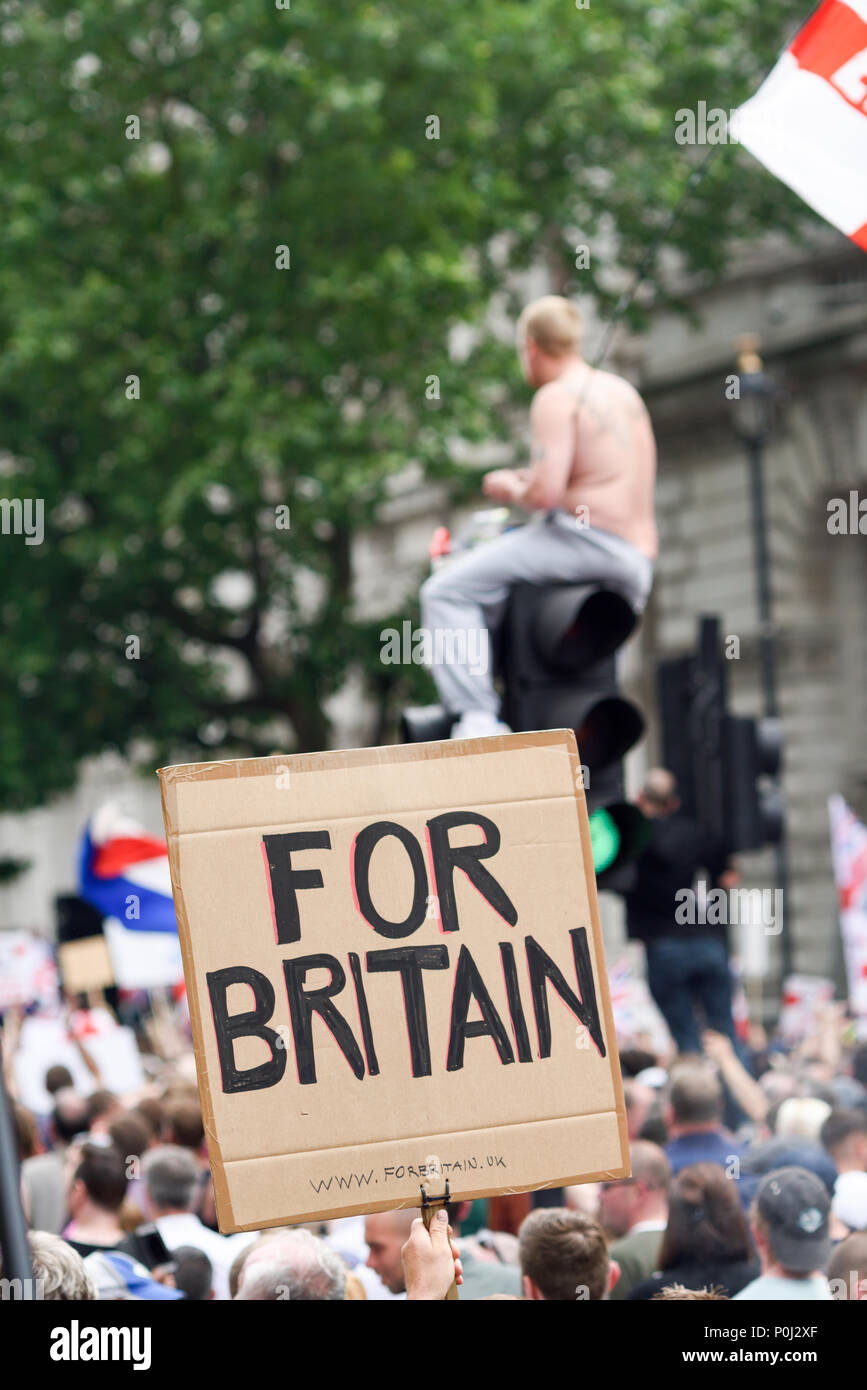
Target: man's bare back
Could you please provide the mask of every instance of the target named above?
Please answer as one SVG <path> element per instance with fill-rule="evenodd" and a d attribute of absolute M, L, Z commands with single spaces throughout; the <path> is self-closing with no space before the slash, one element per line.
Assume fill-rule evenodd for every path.
<path fill-rule="evenodd" d="M 656 448 L 648 413 L 635 387 L 616 375 L 590 367 L 574 353 L 535 393 L 531 408 L 531 460 L 529 468 L 495 470 L 484 477 L 483 489 L 488 497 L 533 511 L 559 509 L 586 520 L 588 526 L 622 536 L 651 560 L 656 560 L 658 543 L 654 515 Z"/>
<path fill-rule="evenodd" d="M 539 389 L 533 402 L 534 438 L 540 415 L 550 415 L 563 427 L 564 408 L 571 435 L 571 465 L 564 491 L 563 509 L 574 515 L 586 515 L 590 526 L 622 536 L 650 558 L 656 559 L 658 545 L 654 514 L 654 489 L 656 466 L 656 447 L 648 412 L 637 390 L 625 379 L 582 363 Z"/>

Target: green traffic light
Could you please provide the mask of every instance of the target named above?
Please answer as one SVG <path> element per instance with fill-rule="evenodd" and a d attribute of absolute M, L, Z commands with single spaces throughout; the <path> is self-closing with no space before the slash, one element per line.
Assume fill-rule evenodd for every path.
<path fill-rule="evenodd" d="M 596 875 L 604 872 L 616 859 L 621 847 L 622 837 L 620 830 L 609 812 L 603 808 L 599 808 L 590 815 L 589 820 L 593 864 Z"/>

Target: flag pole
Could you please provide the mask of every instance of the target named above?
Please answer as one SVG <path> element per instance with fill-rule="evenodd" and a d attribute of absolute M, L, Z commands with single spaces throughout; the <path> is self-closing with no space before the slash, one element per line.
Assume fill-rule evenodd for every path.
<path fill-rule="evenodd" d="M 661 244 L 671 231 L 684 204 L 703 178 L 718 146 L 711 146 L 704 158 L 692 171 L 661 229 L 657 233 L 647 250 L 636 272 L 631 286 L 623 292 L 604 330 L 598 354 L 591 365 L 595 369 L 600 368 L 608 352 L 616 326 L 626 313 L 643 281 Z"/>

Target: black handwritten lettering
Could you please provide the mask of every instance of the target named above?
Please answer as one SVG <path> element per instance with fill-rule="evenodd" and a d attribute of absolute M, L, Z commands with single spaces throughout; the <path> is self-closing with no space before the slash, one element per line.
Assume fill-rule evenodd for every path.
<path fill-rule="evenodd" d="M 539 1058 L 548 1058 L 551 1054 L 551 1032 L 546 983 L 551 983 L 557 993 L 588 1031 L 601 1056 L 606 1056 L 599 1020 L 598 1009 L 585 928 L 570 930 L 576 976 L 580 997 L 571 989 L 559 968 L 532 936 L 526 936 L 525 942 L 532 997 L 539 1040 Z"/>
<path fill-rule="evenodd" d="M 428 969 L 448 969 L 448 951 L 445 945 L 414 947 L 406 946 L 366 953 L 366 965 L 369 973 L 396 971 L 400 973 L 409 1041 L 412 1073 L 413 1077 L 431 1075 L 429 1037 L 422 971 Z"/>
<path fill-rule="evenodd" d="M 425 921 L 427 896 L 427 878 L 423 852 L 415 837 L 404 827 L 391 821 L 380 821 L 367 826 L 357 836 L 354 849 L 352 870 L 355 884 L 356 900 L 363 916 L 378 933 L 391 939 L 400 939 L 410 935 Z M 408 915 L 402 922 L 394 923 L 383 917 L 373 903 L 370 890 L 370 862 L 374 848 L 385 836 L 394 836 L 407 851 L 414 878 L 413 897 Z"/>
<path fill-rule="evenodd" d="M 361 969 L 360 957 L 355 952 L 349 952 L 348 957 L 357 1000 L 362 1039 L 366 1057 L 368 1073 L 373 1076 L 379 1075 L 379 1067 L 372 1034 L 369 1012 Z"/>
<path fill-rule="evenodd" d="M 278 944 L 289 944 L 300 940 L 300 920 L 297 890 L 323 887 L 323 877 L 319 868 L 294 869 L 291 864 L 291 853 L 306 850 L 332 848 L 328 830 L 264 834 L 263 841 L 270 879 L 276 931 Z"/>
<path fill-rule="evenodd" d="M 447 1061 L 447 1071 L 454 1071 L 463 1068 L 466 1038 L 486 1036 L 493 1038 L 501 1064 L 514 1063 L 514 1055 L 506 1030 L 475 963 L 466 945 L 462 945 L 458 957 L 452 1003 Z M 468 1011 L 474 998 L 483 1016 L 480 1020 L 468 1021 Z"/>
<path fill-rule="evenodd" d="M 299 1081 L 303 1085 L 316 1083 L 316 1075 L 312 1023 L 313 1014 L 318 1013 L 339 1045 L 357 1079 L 361 1079 L 365 1073 L 364 1060 L 349 1024 L 333 1002 L 333 996 L 340 993 L 346 982 L 345 972 L 336 957 L 323 953 L 304 956 L 283 962 Z M 304 990 L 304 984 L 308 970 L 322 967 L 330 970 L 331 978 L 328 984 L 317 989 Z"/>
<path fill-rule="evenodd" d="M 512 943 L 502 941 L 499 946 L 505 981 L 509 1008 L 516 1044 L 518 1059 L 520 1063 L 532 1063 L 533 1059 L 528 1032 L 523 1011 Z"/>
<path fill-rule="evenodd" d="M 270 980 L 263 974 L 250 967 L 237 966 L 206 973 L 219 1057 L 223 1092 L 229 1094 L 266 1088 L 275 1085 L 282 1079 L 286 1064 L 286 1052 L 276 1031 L 266 1026 L 274 1011 L 275 993 Z M 249 1069 L 239 1070 L 235 1064 L 234 1043 L 238 1037 L 259 1037 L 268 1044 L 271 1055 L 269 1060 Z M 253 990 L 255 1008 L 251 1011 L 229 1016 L 227 1008 L 227 993 L 232 984 L 245 984 Z"/>
<path fill-rule="evenodd" d="M 500 847 L 500 831 L 493 821 L 480 813 L 456 811 L 439 814 L 427 822 L 442 927 L 444 931 L 456 931 L 459 927 L 454 882 L 454 869 L 461 869 L 494 910 L 510 925 L 514 926 L 518 919 L 517 911 L 502 887 L 480 861 L 495 856 Z M 449 844 L 449 833 L 451 829 L 468 825 L 478 826 L 486 836 L 482 844 L 460 847 Z"/>

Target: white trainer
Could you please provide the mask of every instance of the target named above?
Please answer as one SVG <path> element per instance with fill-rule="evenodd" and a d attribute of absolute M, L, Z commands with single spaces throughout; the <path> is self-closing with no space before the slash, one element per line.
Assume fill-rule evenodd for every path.
<path fill-rule="evenodd" d="M 490 713 L 478 710 L 471 710 L 462 714 L 452 729 L 451 739 L 466 739 L 500 735 L 512 732 L 509 726 Z"/>

